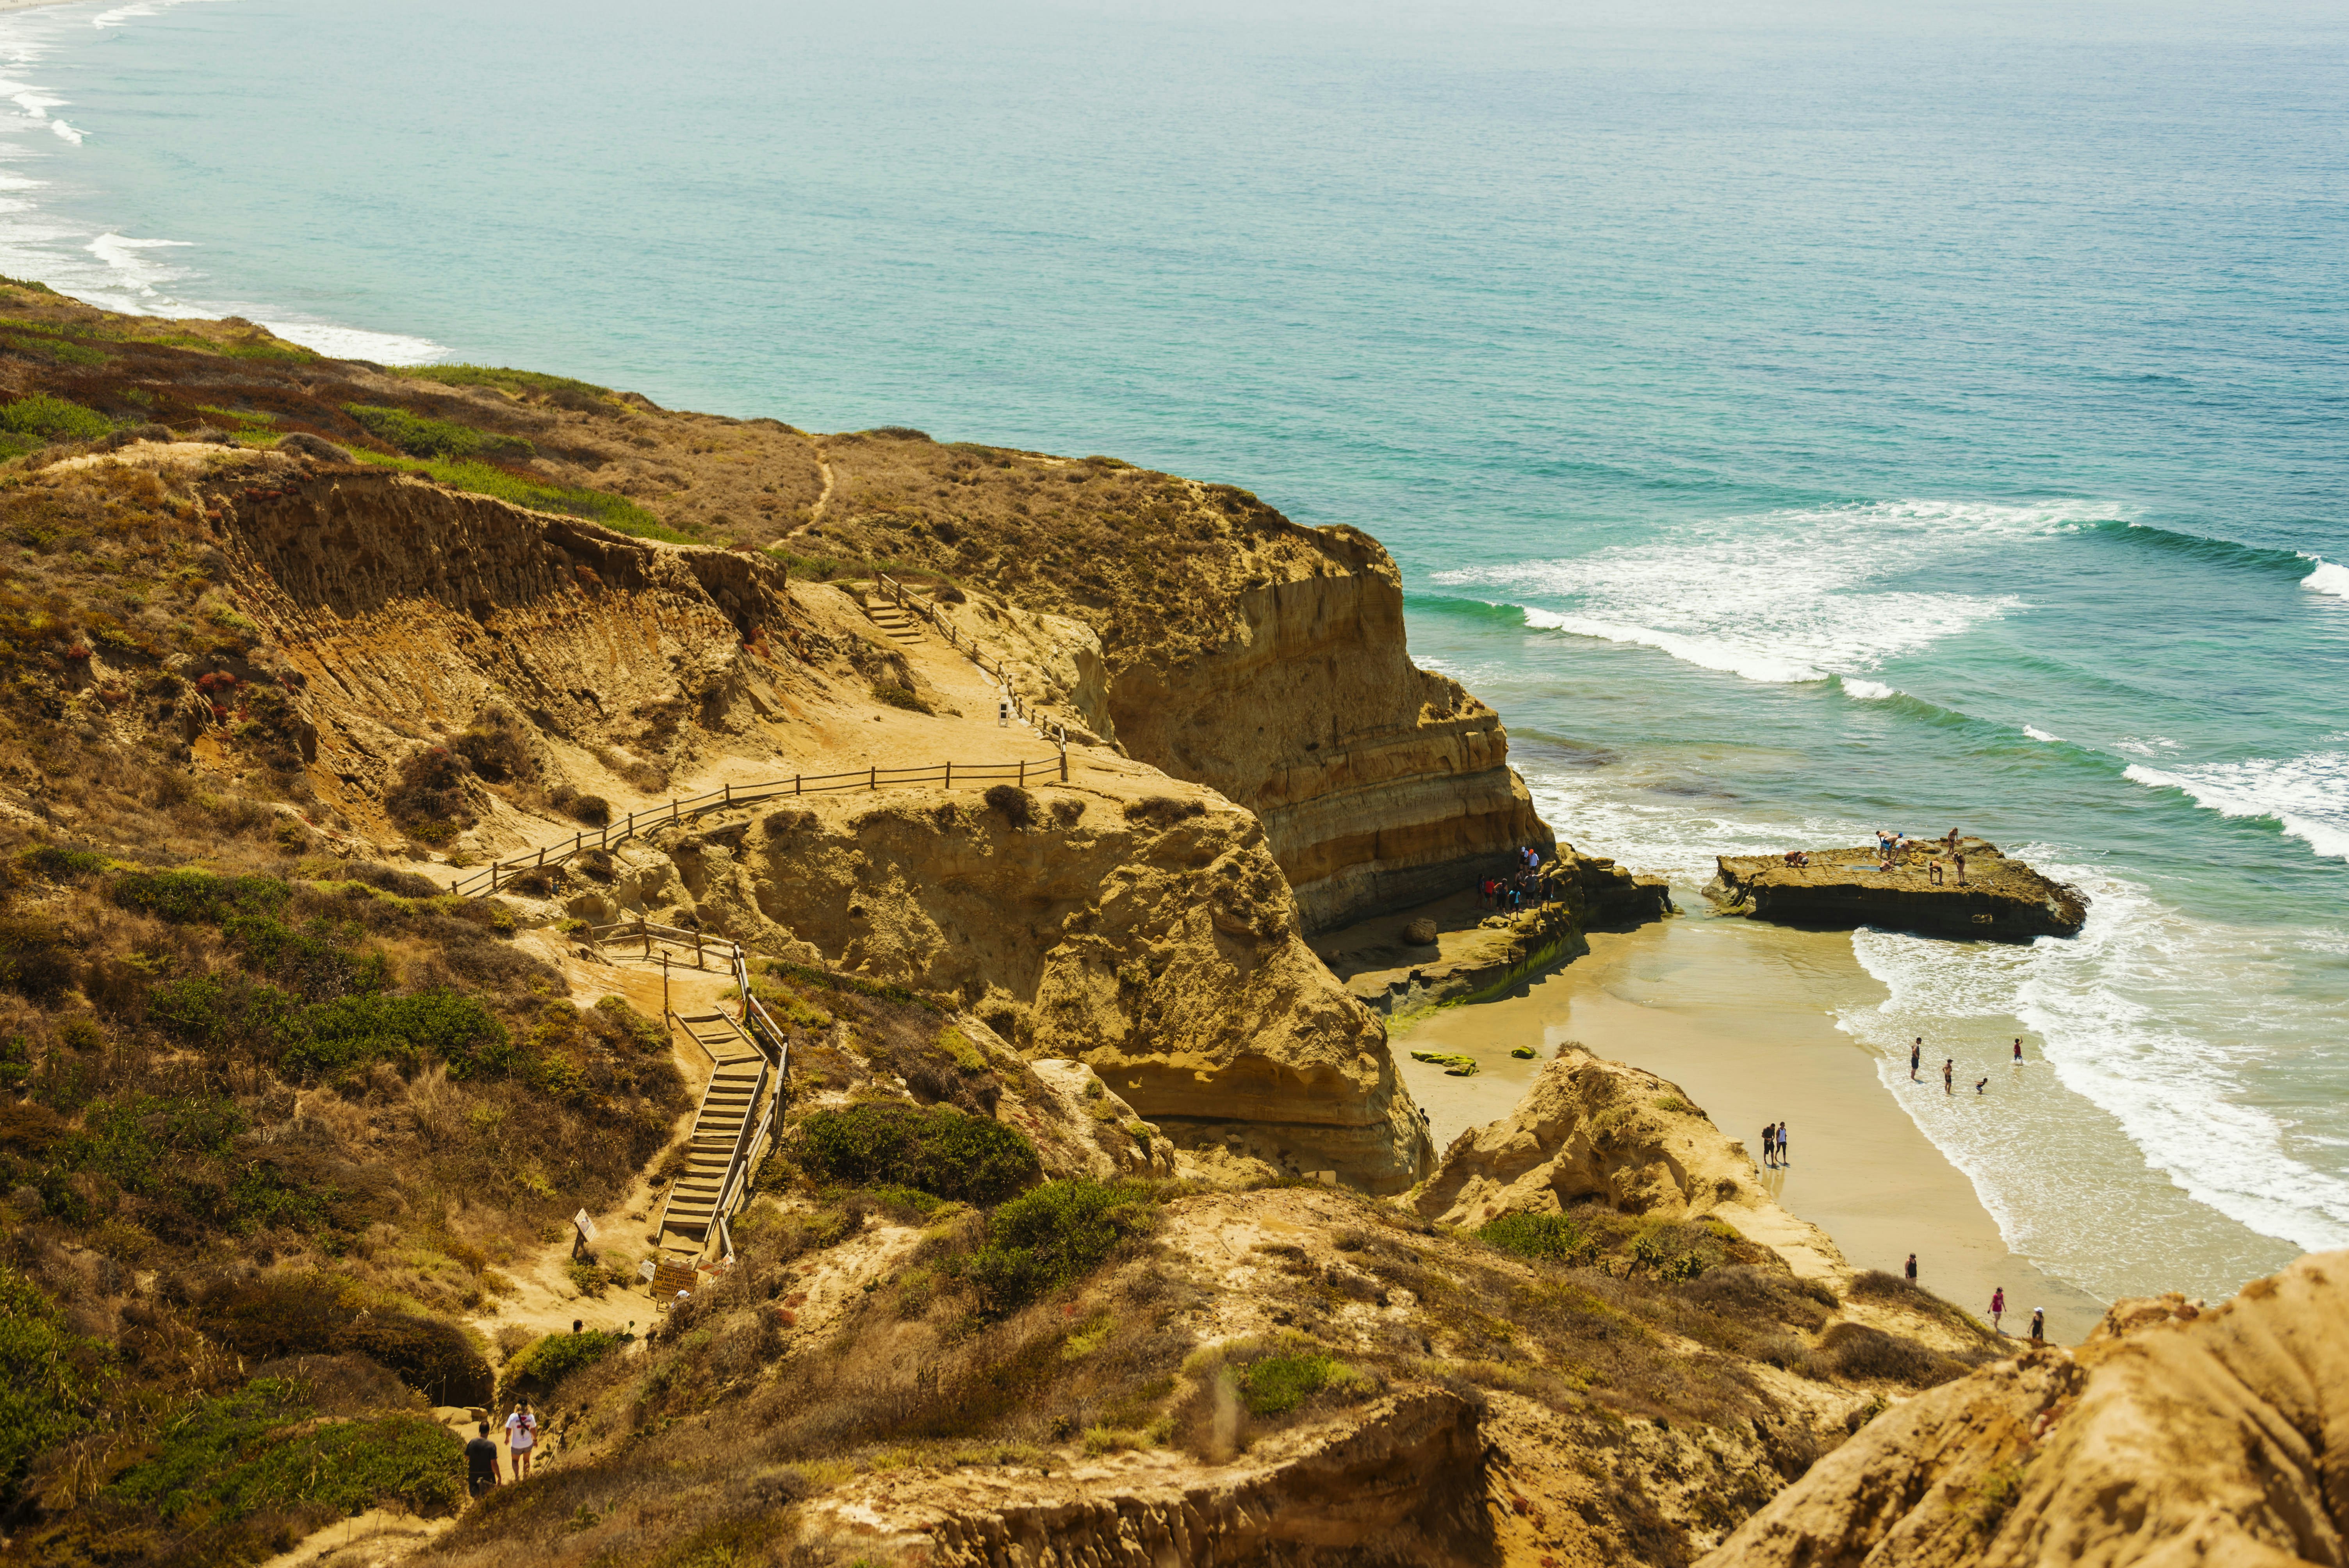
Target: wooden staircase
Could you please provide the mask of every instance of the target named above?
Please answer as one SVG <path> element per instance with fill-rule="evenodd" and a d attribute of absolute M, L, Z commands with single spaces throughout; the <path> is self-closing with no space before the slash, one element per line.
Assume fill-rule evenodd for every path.
<path fill-rule="evenodd" d="M 759 1111 L 772 1082 L 769 1060 L 737 1022 L 721 1012 L 673 1016 L 715 1061 L 713 1075 L 699 1105 L 688 1142 L 687 1167 L 671 1183 L 657 1234 L 661 1252 L 698 1257 L 709 1243 L 711 1226 L 732 1181 L 748 1181 L 747 1165 L 759 1128 Z"/>
<path fill-rule="evenodd" d="M 924 641 L 923 624 L 919 617 L 885 598 L 874 595 L 866 597 L 864 607 L 868 616 L 892 641 L 909 645 Z"/>

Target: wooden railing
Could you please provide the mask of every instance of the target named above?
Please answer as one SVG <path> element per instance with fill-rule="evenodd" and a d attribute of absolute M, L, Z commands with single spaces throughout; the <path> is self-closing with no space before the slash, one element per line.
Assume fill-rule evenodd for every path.
<path fill-rule="evenodd" d="M 996 676 L 1014 714 L 1037 727 L 1065 751 L 1067 741 L 1065 727 L 1057 722 L 1045 720 L 1027 705 L 1012 681 L 1009 668 L 999 654 L 990 667 L 984 645 L 966 634 L 931 601 L 916 593 L 885 573 L 875 573 L 876 589 L 900 608 L 923 617 L 982 671 Z"/>
<path fill-rule="evenodd" d="M 774 1129 L 787 1085 L 789 1037 L 753 993 L 745 951 L 738 941 L 693 930 L 658 924 L 641 919 L 590 927 L 585 934 L 599 946 L 611 938 L 636 937 L 643 943 L 642 957 L 650 958 L 656 944 L 692 948 L 699 968 L 711 949 L 721 950 L 734 975 L 741 1005 L 742 1031 L 761 1051 L 763 1061 L 751 1104 L 756 1107 L 771 1077 L 771 1088 L 755 1130 L 738 1140 L 705 1233 L 704 1248 L 713 1237 L 720 1242 L 730 1263 L 734 1255 L 727 1219 L 746 1202 L 760 1162 L 772 1143 Z M 666 1022 L 682 1022 L 664 997 Z"/>
<path fill-rule="evenodd" d="M 494 892 L 502 883 L 533 870 L 561 865 L 591 850 L 607 850 L 657 826 L 674 823 L 708 812 L 773 799 L 843 790 L 934 785 L 946 789 L 997 783 L 1068 782 L 1070 765 L 1064 740 L 1053 758 L 990 764 L 946 763 L 909 769 L 870 768 L 824 775 L 804 775 L 750 785 L 729 785 L 698 796 L 679 798 L 647 810 L 629 812 L 621 822 L 605 824 L 592 837 L 580 830 L 570 845 L 545 845 L 529 854 L 498 861 L 451 883 L 451 892 L 468 897 Z"/>

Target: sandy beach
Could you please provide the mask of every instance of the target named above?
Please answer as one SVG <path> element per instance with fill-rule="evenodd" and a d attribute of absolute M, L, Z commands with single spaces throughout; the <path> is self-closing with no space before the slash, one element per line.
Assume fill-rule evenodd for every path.
<path fill-rule="evenodd" d="M 1565 1039 L 1663 1075 L 1753 1151 L 1767 1121 L 1789 1123 L 1790 1167 L 1763 1173 L 1767 1185 L 1791 1211 L 1826 1228 L 1856 1267 L 1899 1271 L 1909 1252 L 1919 1255 L 1921 1283 L 1985 1318 L 1992 1288 L 2005 1288 L 2011 1329 L 2023 1329 L 2033 1307 L 2045 1307 L 2050 1336 L 2074 1343 L 2094 1326 L 2105 1304 L 2012 1253 L 1971 1182 L 1937 1150 L 1878 1080 L 1876 1055 L 1835 1025 L 1838 1009 L 1876 1003 L 1884 991 L 1854 960 L 1847 934 L 1803 932 L 1710 915 L 1700 900 L 1680 895 L 1685 913 L 1630 934 L 1594 934 L 1589 954 L 1499 999 L 1427 1016 L 1395 1040 L 1404 1077 L 1428 1114 L 1439 1149 L 1466 1128 L 1507 1114 L 1542 1064 L 1510 1057 L 1512 1047 L 1533 1046 L 1545 1058 Z M 1411 1049 L 1472 1055 L 1483 1070 L 1464 1078 L 1408 1058 Z"/>

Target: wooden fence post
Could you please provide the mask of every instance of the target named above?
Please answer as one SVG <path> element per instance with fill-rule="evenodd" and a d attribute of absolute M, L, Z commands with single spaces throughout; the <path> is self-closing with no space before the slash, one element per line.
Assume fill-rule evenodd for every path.
<path fill-rule="evenodd" d="M 489 871 L 489 892 L 493 894 L 498 889 L 498 864 L 493 860 Z"/>
<path fill-rule="evenodd" d="M 1020 787 L 1024 787 L 1025 764 L 1024 759 L 1019 762 L 1019 767 L 1018 781 Z"/>
<path fill-rule="evenodd" d="M 723 799 L 724 803 L 730 806 L 731 801 L 730 789 L 730 782 L 722 784 Z"/>
<path fill-rule="evenodd" d="M 951 774 L 952 765 L 950 760 L 944 764 L 944 789 L 951 789 Z"/>
<path fill-rule="evenodd" d="M 653 955 L 648 923 L 645 918 L 640 916 L 639 922 L 640 934 L 643 940 L 644 951 L 643 956 L 647 960 Z"/>
<path fill-rule="evenodd" d="M 793 792 L 796 797 L 802 792 L 802 776 L 795 774 L 793 781 Z"/>
<path fill-rule="evenodd" d="M 868 783 L 868 789 L 877 789 L 877 765 L 870 769 Z"/>

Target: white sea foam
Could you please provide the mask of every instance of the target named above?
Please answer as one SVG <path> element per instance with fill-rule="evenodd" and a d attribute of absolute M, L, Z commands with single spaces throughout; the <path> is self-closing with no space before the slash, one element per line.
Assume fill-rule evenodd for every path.
<path fill-rule="evenodd" d="M 1440 572 L 1432 580 L 1444 585 L 1498 591 L 1531 603 L 1526 619 L 1536 627 L 1658 649 L 1682 662 L 1759 682 L 1796 683 L 1868 673 L 1889 658 L 1930 645 L 2021 607 L 2014 596 L 1961 593 L 1893 586 L 1918 568 L 1994 545 L 2013 548 L 2110 510 L 2072 505 L 2025 507 L 1911 501 L 1782 511 L 1686 523 L 1641 544 L 1609 547 L 1584 556 Z"/>
<path fill-rule="evenodd" d="M 2349 566 L 2325 562 L 2319 557 L 2302 552 L 2302 558 L 2314 562 L 2314 568 L 2307 577 L 2302 579 L 2302 586 L 2316 592 L 2349 599 Z"/>
<path fill-rule="evenodd" d="M 40 67 L 86 20 L 99 29 L 120 28 L 191 0 L 138 0 L 95 15 L 48 9 L 0 14 L 0 97 L 21 113 L 0 116 L 0 161 L 21 166 L 0 169 L 0 273 L 36 280 L 101 306 L 131 314 L 215 318 L 233 314 L 261 321 L 279 335 L 330 355 L 395 364 L 424 363 L 444 356 L 442 346 L 411 335 L 386 333 L 287 315 L 264 304 L 227 304 L 188 296 L 188 286 L 201 281 L 188 242 L 163 237 L 132 237 L 112 231 L 94 234 L 41 211 L 33 194 L 72 178 L 74 151 L 92 131 L 54 115 L 69 101 L 39 82 Z"/>
<path fill-rule="evenodd" d="M 2288 835 L 2303 840 L 2319 856 L 2349 858 L 2349 752 L 2329 751 L 2287 759 L 2255 758 L 2244 761 L 2158 769 L 2135 763 L 2126 769 L 2125 778 L 2148 788 L 2181 790 L 2199 805 L 2223 817 L 2274 820 Z"/>
<path fill-rule="evenodd" d="M 333 357 L 367 360 L 381 364 L 405 366 L 428 364 L 446 356 L 446 347 L 431 340 L 409 335 L 392 334 L 298 319 L 254 317 L 276 335 Z"/>
<path fill-rule="evenodd" d="M 1862 700 L 1886 700 L 1899 694 L 1895 687 L 1880 683 L 1847 676 L 1839 677 L 1839 684 L 1847 694 Z"/>
<path fill-rule="evenodd" d="M 2306 1163 L 2307 1137 L 2272 1114 L 2259 1083 L 2323 1032 L 2295 996 L 2281 954 L 2301 934 L 2231 931 L 2164 908 L 2146 889 L 2039 845 L 2014 851 L 2090 894 L 2090 923 L 2078 938 L 2027 945 L 1951 942 L 1864 930 L 1853 935 L 1855 955 L 1889 994 L 1882 1006 L 1854 1010 L 1837 1022 L 1879 1054 L 1879 1077 L 1930 1140 L 1969 1177 L 2011 1247 L 2106 1296 L 2183 1285 L 2214 1295 L 2281 1264 L 2289 1247 L 2349 1244 L 2349 1181 Z M 1775 819 L 1745 803 L 1647 792 L 1636 759 L 1599 771 L 1553 769 L 1520 755 L 1536 807 L 1567 841 L 1688 887 L 1711 878 L 1715 855 L 1770 853 L 1795 844 L 1861 841 L 1869 824 L 1822 818 Z M 1920 1033 L 1930 1049 L 1960 1057 L 1961 1093 L 1946 1097 L 1930 1069 L 1920 1087 L 1907 1082 L 1906 1047 Z M 2054 1064 L 2056 1080 L 2007 1073 L 1997 1020 L 2012 1016 L 2034 1037 L 2030 1057 Z M 1962 1091 L 1986 1073 L 1994 1082 L 1982 1099 Z"/>
<path fill-rule="evenodd" d="M 2061 741 L 2062 738 L 2026 724 L 2023 727 L 2023 734 L 2032 740 L 2044 743 L 2056 743 Z"/>
<path fill-rule="evenodd" d="M 2247 1084 L 2248 1075 L 2318 1032 L 2292 995 L 2275 934 L 2200 922 L 2163 905 L 2144 888 L 2094 868 L 2064 863 L 2058 851 L 2033 845 L 2020 851 L 2054 875 L 2082 886 L 2092 901 L 2089 923 L 2078 937 L 2020 946 L 1951 943 L 1867 930 L 1855 934 L 1855 954 L 1892 995 L 1882 1006 L 1841 1020 L 1854 1034 L 1895 1052 L 1923 1032 L 1930 1050 L 1971 1018 L 2012 1016 L 2034 1033 L 2063 1086 L 2111 1115 L 2146 1163 L 2197 1202 L 2253 1231 L 2308 1249 L 2349 1245 L 2349 1182 L 2292 1156 L 2288 1128 Z M 2157 1184 L 2098 1202 L 2096 1227 L 2081 1226 L 2078 1183 L 2097 1179 L 2076 1157 L 2091 1155 L 2096 1130 L 2037 1115 L 2019 1098 L 1993 1121 L 1975 1118 L 1967 1096 L 1945 1097 L 1930 1083 L 1923 1095 L 1901 1095 L 1921 1129 L 1974 1178 L 2012 1245 L 2090 1281 L 2127 1254 L 2106 1226 L 2147 1232 L 2153 1245 L 2136 1261 L 2158 1260 L 2186 1249 L 2186 1238 L 2152 1233 L 2206 1222 L 2168 1204 Z M 2195 1239 L 2198 1254 L 2233 1247 L 2256 1270 L 2255 1250 L 2213 1236 Z M 1986 1067 L 1978 1044 L 1961 1071 Z"/>

